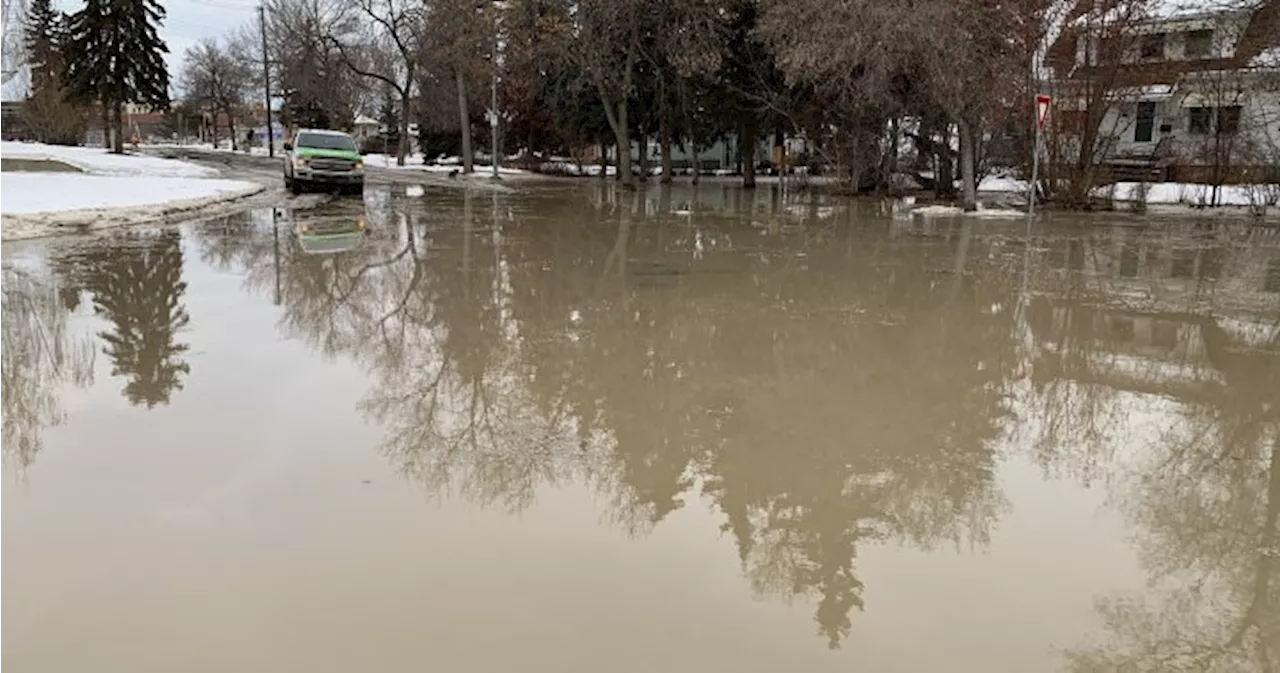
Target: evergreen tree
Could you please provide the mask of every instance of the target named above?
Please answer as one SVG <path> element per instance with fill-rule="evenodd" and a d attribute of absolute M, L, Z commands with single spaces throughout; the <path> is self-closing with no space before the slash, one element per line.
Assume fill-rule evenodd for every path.
<path fill-rule="evenodd" d="M 51 0 L 35 0 L 29 10 L 24 28 L 24 39 L 29 59 L 30 75 L 30 86 L 23 110 L 24 120 L 40 141 L 58 144 L 73 144 L 79 142 L 83 133 L 84 113 L 68 100 L 65 84 L 67 16 L 55 10 Z"/>
<path fill-rule="evenodd" d="M 60 14 L 53 8 L 52 0 L 33 0 L 28 12 L 24 36 L 30 70 L 30 97 L 37 97 L 41 92 L 57 86 L 60 64 L 58 56 L 59 34 L 61 27 Z"/>
<path fill-rule="evenodd" d="M 169 77 L 163 57 L 169 50 L 158 34 L 158 28 L 165 15 L 165 10 L 158 0 L 87 0 L 84 8 L 72 15 L 69 28 L 68 69 L 70 92 L 75 99 L 85 102 L 100 101 L 108 111 L 109 125 L 114 131 L 114 152 L 123 152 L 121 121 L 124 104 L 137 103 L 156 109 L 168 108 Z"/>

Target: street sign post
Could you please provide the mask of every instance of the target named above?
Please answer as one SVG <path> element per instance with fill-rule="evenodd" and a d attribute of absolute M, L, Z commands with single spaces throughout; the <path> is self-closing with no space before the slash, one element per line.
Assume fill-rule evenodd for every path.
<path fill-rule="evenodd" d="M 1044 94 L 1036 94 L 1035 99 L 1035 123 L 1033 154 L 1033 166 L 1031 178 L 1028 188 L 1028 215 L 1033 214 L 1035 202 L 1038 177 L 1038 168 L 1042 133 L 1048 118 L 1052 102 L 1051 96 Z"/>

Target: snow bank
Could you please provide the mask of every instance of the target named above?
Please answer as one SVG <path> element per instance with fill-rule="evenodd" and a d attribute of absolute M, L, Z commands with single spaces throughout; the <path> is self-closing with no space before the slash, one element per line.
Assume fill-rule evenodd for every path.
<path fill-rule="evenodd" d="M 1026 193 L 1028 188 L 1027 181 L 1015 178 L 1004 176 L 988 176 L 981 179 L 977 187 L 978 191 L 999 192 L 1007 192 Z"/>
<path fill-rule="evenodd" d="M 1212 201 L 1212 186 L 1192 183 L 1153 183 L 1119 182 L 1111 186 L 1098 188 L 1094 192 L 1094 197 L 1107 198 L 1119 202 L 1144 202 L 1148 204 L 1180 204 L 1196 206 L 1209 205 Z M 1227 206 L 1277 205 L 1276 199 L 1280 197 L 1280 188 L 1275 185 L 1224 185 L 1219 188 L 1217 204 Z"/>
<path fill-rule="evenodd" d="M 217 179 L 170 178 L 149 177 L 144 179 L 116 176 L 89 176 L 71 173 L 6 173 L 3 177 L 3 200 L 0 204 L 0 213 L 7 214 L 61 213 L 68 211 L 116 208 L 132 208 L 162 204 L 167 202 L 209 198 L 248 190 L 256 185 L 247 182 Z"/>
<path fill-rule="evenodd" d="M 935 217 L 973 217 L 985 219 L 1018 219 L 1027 217 L 1025 211 L 1000 208 L 988 208 L 979 202 L 977 211 L 966 212 L 959 206 L 935 204 L 922 206 L 914 208 L 909 211 L 910 215 L 928 218 Z"/>
<path fill-rule="evenodd" d="M 210 207 L 216 204 L 249 196 L 265 190 L 262 185 L 241 181 L 214 179 L 107 176 L 59 173 L 6 173 L 1 181 L 4 196 L 0 203 L 0 235 L 6 240 L 52 235 L 62 228 L 99 228 L 147 222 Z"/>
<path fill-rule="evenodd" d="M 460 171 L 460 161 L 455 157 L 445 157 L 432 164 L 423 164 L 421 154 L 406 155 L 406 162 L 404 166 L 397 166 L 395 156 L 375 153 L 371 153 L 364 156 L 365 166 L 398 170 L 407 170 L 446 174 L 456 171 Z M 499 175 L 525 175 L 530 173 L 526 170 L 505 166 L 499 166 Z M 492 171 L 491 166 L 475 164 L 473 168 L 475 175 L 491 175 Z"/>
<path fill-rule="evenodd" d="M 74 166 L 91 175 L 116 176 L 157 176 L 177 178 L 210 178 L 220 175 L 217 170 L 182 161 L 139 155 L 114 155 L 101 148 L 72 147 L 6 141 L 0 143 L 0 156 L 7 158 L 40 159 L 52 159 Z"/>

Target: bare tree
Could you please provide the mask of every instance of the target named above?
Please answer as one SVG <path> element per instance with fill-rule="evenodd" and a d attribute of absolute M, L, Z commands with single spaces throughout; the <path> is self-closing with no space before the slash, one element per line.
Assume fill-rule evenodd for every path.
<path fill-rule="evenodd" d="M 361 77 L 379 82 L 393 89 L 400 98 L 401 106 L 399 118 L 399 144 L 397 150 L 397 165 L 403 166 L 409 150 L 409 116 L 425 26 L 425 7 L 413 0 L 355 0 L 349 10 L 355 17 L 347 26 L 351 29 L 344 33 L 330 33 L 327 38 L 340 54 L 348 68 Z"/>
<path fill-rule="evenodd" d="M 252 71 L 246 62 L 234 56 L 229 48 L 209 39 L 200 41 L 186 51 L 179 84 L 187 100 L 200 106 L 212 114 L 213 118 L 215 143 L 219 114 L 226 115 L 233 150 L 237 149 L 236 117 L 243 111 L 253 79 Z"/>
<path fill-rule="evenodd" d="M 272 91 L 284 98 L 281 121 L 286 127 L 349 128 L 368 93 L 360 78 L 347 67 L 344 58 L 327 36 L 350 33 L 356 19 L 343 0 L 268 0 L 266 13 L 269 57 L 273 73 Z M 254 36 L 243 40 L 253 61 L 261 63 L 261 43 L 255 26 L 244 26 L 240 32 Z"/>
<path fill-rule="evenodd" d="M 719 4 L 700 0 L 656 0 L 649 4 L 648 10 L 653 18 L 653 26 L 644 44 L 644 54 L 656 79 L 656 109 L 662 166 L 661 182 L 668 183 L 672 181 L 672 159 L 673 125 L 678 117 L 676 113 L 681 106 L 679 99 L 681 93 L 688 90 L 681 84 L 694 77 L 713 72 L 721 65 L 722 56 L 721 49 L 725 35 L 724 26 L 718 12 Z"/>
<path fill-rule="evenodd" d="M 1022 83 L 1018 57 L 1029 50 L 1017 41 L 1018 29 L 1025 17 L 1018 6 L 1008 3 L 993 3 L 976 0 L 930 2 L 913 9 L 923 21 L 924 38 L 920 50 L 924 67 L 926 96 L 934 101 L 955 124 L 959 134 L 960 166 L 963 206 L 966 211 L 976 210 L 977 168 L 980 142 L 991 125 L 993 114 L 1003 103 L 1007 103 Z"/>
<path fill-rule="evenodd" d="M 456 112 L 461 134 L 461 154 L 464 174 L 473 172 L 473 157 L 469 85 L 489 70 L 491 57 L 495 50 L 496 27 L 494 17 L 499 10 L 492 2 L 481 1 L 456 5 L 438 3 L 429 5 L 427 11 L 427 53 L 423 55 L 424 67 L 433 70 L 434 78 L 440 82 L 452 80 L 452 87 L 456 93 Z"/>
<path fill-rule="evenodd" d="M 634 90 L 637 77 L 637 66 L 643 56 L 641 52 L 641 41 L 644 34 L 643 20 L 645 13 L 645 0 L 586 0 L 562 9 L 554 18 L 550 17 L 543 25 L 548 39 L 553 41 L 557 58 L 578 79 L 577 84 L 592 90 L 598 95 L 617 148 L 617 166 L 619 178 L 626 187 L 633 187 L 635 183 L 631 163 L 631 124 L 628 101 Z"/>

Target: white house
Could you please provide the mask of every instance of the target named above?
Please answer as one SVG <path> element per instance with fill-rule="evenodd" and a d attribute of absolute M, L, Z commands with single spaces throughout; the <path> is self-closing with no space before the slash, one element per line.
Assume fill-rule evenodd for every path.
<path fill-rule="evenodd" d="M 1146 5 L 1120 3 L 1101 13 L 1081 8 L 1053 46 L 1048 61 L 1054 77 L 1051 86 L 1057 95 L 1055 130 L 1067 151 L 1077 156 L 1082 143 L 1092 136 L 1094 161 L 1101 163 L 1147 165 L 1187 181 L 1230 181 L 1225 174 L 1263 173 L 1280 164 L 1280 37 L 1276 27 L 1280 3 L 1271 0 L 1240 9 L 1222 10 L 1203 3 L 1157 2 Z"/>

